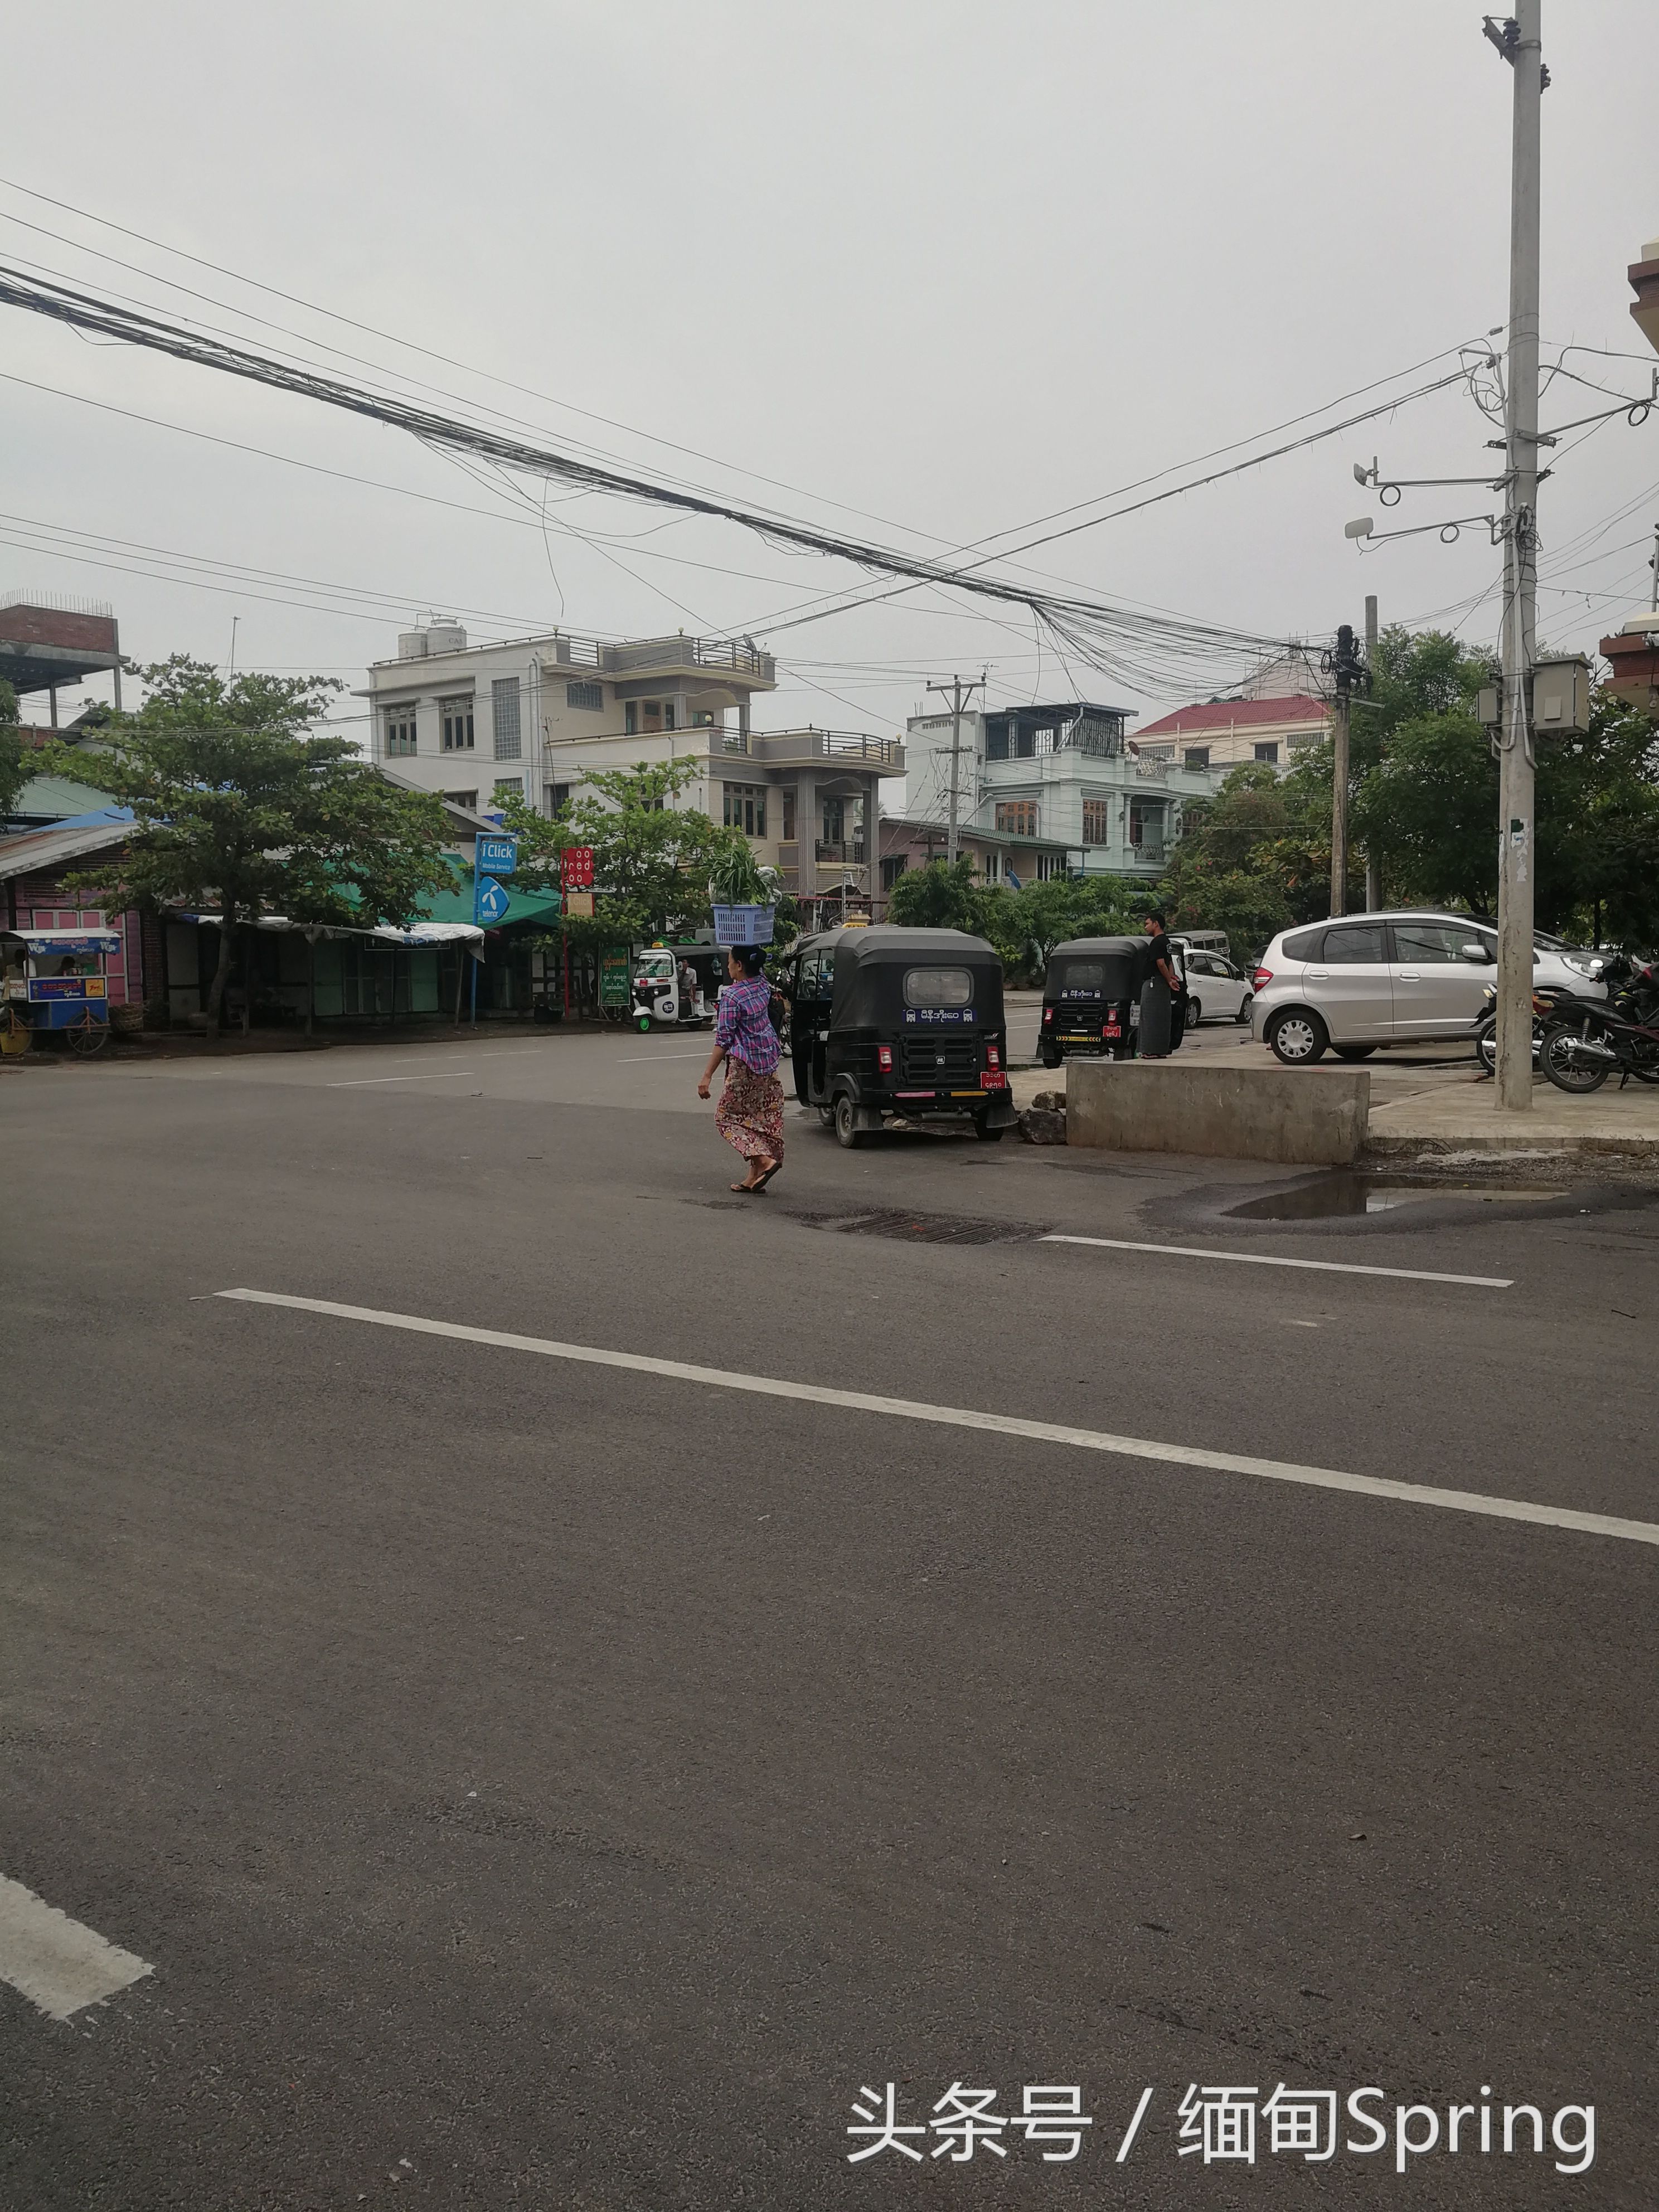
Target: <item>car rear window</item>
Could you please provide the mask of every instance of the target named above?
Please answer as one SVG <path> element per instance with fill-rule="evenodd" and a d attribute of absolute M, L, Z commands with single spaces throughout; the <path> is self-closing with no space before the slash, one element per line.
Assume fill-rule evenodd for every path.
<path fill-rule="evenodd" d="M 1297 960 L 1316 959 L 1324 933 L 1322 927 L 1285 937 L 1283 948 L 1285 957 Z"/>
<path fill-rule="evenodd" d="M 1384 926 L 1380 921 L 1334 927 L 1326 930 L 1322 957 L 1326 964 L 1364 964 L 1385 963 L 1388 956 Z"/>
<path fill-rule="evenodd" d="M 958 968 L 917 968 L 906 971 L 903 981 L 903 997 L 906 1006 L 914 1008 L 953 1008 L 969 1006 L 973 1001 L 973 980 L 971 971 Z"/>

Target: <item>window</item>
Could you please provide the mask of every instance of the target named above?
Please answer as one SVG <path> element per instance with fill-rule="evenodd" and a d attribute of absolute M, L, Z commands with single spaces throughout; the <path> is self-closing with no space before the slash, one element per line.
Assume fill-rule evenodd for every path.
<path fill-rule="evenodd" d="M 388 710 L 386 726 L 386 749 L 388 757 L 411 757 L 416 753 L 416 724 L 415 706 L 411 704 Z"/>
<path fill-rule="evenodd" d="M 624 734 L 630 736 L 638 734 L 638 703 L 633 701 L 624 702 Z"/>
<path fill-rule="evenodd" d="M 1002 858 L 1000 853 L 992 850 L 984 855 L 981 865 L 981 872 L 986 882 L 994 884 L 1000 880 L 1002 870 Z"/>
<path fill-rule="evenodd" d="M 884 890 L 890 891 L 900 878 L 908 869 L 908 855 L 904 853 L 885 857 L 882 862 L 882 886 Z"/>
<path fill-rule="evenodd" d="M 1285 937 L 1283 947 L 1284 957 L 1302 961 L 1313 961 L 1317 959 L 1323 933 L 1318 929 Z"/>
<path fill-rule="evenodd" d="M 472 811 L 477 811 L 477 793 L 476 789 L 461 791 L 446 791 L 441 795 L 447 803 Z"/>
<path fill-rule="evenodd" d="M 1486 941 L 1480 934 L 1456 926 L 1427 921 L 1407 921 L 1394 923 L 1395 957 L 1399 963 L 1412 966 L 1426 963 L 1443 964 L 1461 962 L 1462 944 Z"/>
<path fill-rule="evenodd" d="M 995 805 L 995 827 L 998 831 L 1018 836 L 1034 837 L 1038 835 L 1038 805 L 1033 801 L 1000 801 Z"/>
<path fill-rule="evenodd" d="M 1350 924 L 1326 930 L 1322 957 L 1325 964 L 1367 964 L 1385 963 L 1387 956 L 1384 926 L 1381 922 Z"/>
<path fill-rule="evenodd" d="M 574 786 L 569 782 L 555 782 L 545 787 L 544 793 L 545 812 L 550 817 L 558 815 L 570 804 Z"/>
<path fill-rule="evenodd" d="M 604 711 L 604 684 L 596 682 L 575 681 L 567 684 L 567 706 L 571 708 L 592 712 Z"/>
<path fill-rule="evenodd" d="M 973 1003 L 973 981 L 971 970 L 962 969 L 932 969 L 918 968 L 907 970 L 903 977 L 902 992 L 905 1006 L 915 1008 L 966 1007 Z"/>
<path fill-rule="evenodd" d="M 715 726 L 715 715 L 711 710 L 692 710 L 690 716 L 690 726 L 694 728 L 712 728 Z"/>
<path fill-rule="evenodd" d="M 441 721 L 441 749 L 446 751 L 473 750 L 475 744 L 473 700 L 470 696 L 449 698 L 440 702 Z"/>
<path fill-rule="evenodd" d="M 1183 751 L 1183 767 L 1188 770 L 1207 770 L 1211 764 L 1211 750 L 1207 744 L 1186 747 Z"/>
<path fill-rule="evenodd" d="M 1253 749 L 1254 759 L 1258 762 L 1277 764 L 1279 758 L 1279 745 L 1277 740 L 1255 742 Z"/>
<path fill-rule="evenodd" d="M 491 687 L 492 725 L 495 756 L 499 760 L 516 760 L 522 757 L 520 680 L 516 676 L 493 680 Z"/>
<path fill-rule="evenodd" d="M 784 842 L 794 842 L 796 838 L 796 813 L 797 794 L 795 787 L 788 787 L 781 791 L 781 836 Z"/>
<path fill-rule="evenodd" d="M 1105 966 L 1103 961 L 1067 960 L 1052 964 L 1049 982 L 1060 997 L 1099 999 L 1103 996 L 1105 987 Z"/>
<path fill-rule="evenodd" d="M 827 846 L 840 847 L 845 840 L 845 816 L 843 800 L 838 797 L 827 797 L 822 802 L 822 842 Z"/>
<path fill-rule="evenodd" d="M 988 760 L 1006 760 L 1010 757 L 1010 726 L 1007 719 L 997 719 L 986 721 L 986 756 Z"/>
<path fill-rule="evenodd" d="M 497 805 L 507 796 L 521 800 L 524 794 L 524 781 L 521 775 L 503 779 L 496 779 L 494 785 L 494 797 Z"/>
<path fill-rule="evenodd" d="M 1085 845 L 1105 845 L 1109 841 L 1109 801 L 1099 799 L 1085 799 L 1083 803 L 1083 841 Z"/>
<path fill-rule="evenodd" d="M 723 786 L 724 799 L 723 819 L 726 826 L 742 830 L 746 836 L 763 838 L 767 835 L 767 789 L 763 787 L 752 787 L 726 783 Z"/>
<path fill-rule="evenodd" d="M 646 700 L 636 704 L 642 708 L 642 721 L 640 726 L 646 735 L 673 731 L 676 727 L 675 708 L 673 701 Z M 629 702 L 625 710 L 626 734 L 637 733 L 635 726 L 635 702 Z"/>

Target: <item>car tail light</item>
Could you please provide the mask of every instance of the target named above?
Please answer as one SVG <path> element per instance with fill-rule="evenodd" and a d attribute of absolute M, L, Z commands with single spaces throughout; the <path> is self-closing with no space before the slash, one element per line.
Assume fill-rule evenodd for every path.
<path fill-rule="evenodd" d="M 1273 972 L 1264 967 L 1258 967 L 1253 971 L 1252 981 L 1254 988 L 1258 991 L 1262 989 L 1272 981 Z"/>
<path fill-rule="evenodd" d="M 1042 1022 L 1044 1025 L 1051 1025 L 1054 1019 L 1054 1009 L 1050 1006 L 1045 1006 L 1042 1014 Z"/>
<path fill-rule="evenodd" d="M 890 1045 L 878 1044 L 877 1048 L 877 1058 L 878 1072 L 890 1073 L 893 1068 L 893 1050 Z"/>
<path fill-rule="evenodd" d="M 988 1041 L 986 1047 L 986 1056 L 988 1066 L 994 1068 L 1000 1066 L 1000 1048 L 995 1042 Z"/>

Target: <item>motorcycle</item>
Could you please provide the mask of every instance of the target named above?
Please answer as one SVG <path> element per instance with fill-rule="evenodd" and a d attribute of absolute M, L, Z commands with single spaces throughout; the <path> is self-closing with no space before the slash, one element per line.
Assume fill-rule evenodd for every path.
<path fill-rule="evenodd" d="M 1482 994 L 1486 1011 L 1477 1025 L 1474 1035 L 1475 1052 L 1486 1078 L 1495 1078 L 1497 1051 L 1496 987 L 1487 986 Z M 1539 1063 L 1540 1045 L 1544 1024 L 1536 1010 L 1538 1002 L 1535 999 L 1531 1044 L 1533 1065 L 1535 1070 Z"/>
<path fill-rule="evenodd" d="M 1610 996 L 1607 1001 L 1592 1001 L 1560 990 L 1534 994 L 1535 1059 L 1547 1078 L 1565 1092 L 1584 1096 L 1600 1088 L 1616 1068 L 1620 1073 L 1620 1088 L 1632 1076 L 1640 1082 L 1659 1085 L 1659 962 L 1635 969 L 1630 962 L 1622 962 L 1620 974 L 1608 973 Z"/>

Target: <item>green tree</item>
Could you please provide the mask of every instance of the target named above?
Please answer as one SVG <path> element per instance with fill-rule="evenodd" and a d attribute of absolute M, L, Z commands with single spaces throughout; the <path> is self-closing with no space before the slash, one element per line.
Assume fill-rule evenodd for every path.
<path fill-rule="evenodd" d="M 19 730 L 19 711 L 16 694 L 10 684 L 0 679 L 0 818 L 10 814 L 29 775 L 30 766 Z"/>
<path fill-rule="evenodd" d="M 569 924 L 571 941 L 599 945 L 644 941 L 675 930 L 702 927 L 713 918 L 708 879 L 719 855 L 746 842 L 740 832 L 714 823 L 702 811 L 676 803 L 699 771 L 696 762 L 681 761 L 592 772 L 582 796 L 550 819 L 510 796 L 502 808 L 505 828 L 520 840 L 518 881 L 531 887 L 558 888 L 561 852 L 572 846 L 592 846 L 594 854 L 595 911 L 593 919 Z"/>
<path fill-rule="evenodd" d="M 333 926 L 409 925 L 426 893 L 453 884 L 453 866 L 442 851 L 446 822 L 437 798 L 401 791 L 383 779 L 344 737 L 304 735 L 342 686 L 334 679 L 242 675 L 226 680 L 212 666 L 178 655 L 142 672 L 149 696 L 137 713 L 112 717 L 100 732 L 99 784 L 135 814 L 126 858 L 115 874 L 69 878 L 114 902 L 160 912 L 179 905 L 222 915 L 218 958 L 207 1006 L 210 1029 L 216 1029 L 237 931 L 264 912 Z M 49 757 L 54 771 L 73 775 L 76 757 L 62 746 Z"/>
<path fill-rule="evenodd" d="M 986 889 L 978 883 L 973 858 L 964 852 L 953 865 L 937 860 L 918 869 L 907 869 L 895 882 L 888 896 L 887 920 L 895 926 L 908 927 L 950 927 L 983 936 L 991 906 Z"/>

